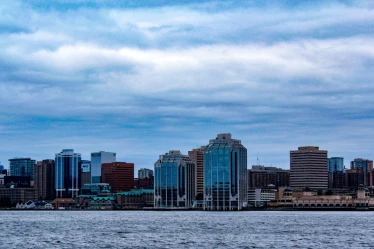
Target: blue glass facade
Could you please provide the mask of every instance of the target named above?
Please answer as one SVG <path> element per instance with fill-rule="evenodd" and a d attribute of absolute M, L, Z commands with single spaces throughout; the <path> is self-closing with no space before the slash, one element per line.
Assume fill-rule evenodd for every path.
<path fill-rule="evenodd" d="M 9 159 L 10 175 L 11 176 L 29 176 L 32 181 L 34 178 L 34 168 L 36 161 L 29 158 L 12 158 L 14 159 Z"/>
<path fill-rule="evenodd" d="M 155 200 L 154 207 L 191 207 L 195 198 L 195 166 L 191 161 L 188 156 L 183 155 L 178 151 L 170 151 L 170 152 L 160 156 L 160 159 L 155 163 L 154 178 Z"/>
<path fill-rule="evenodd" d="M 331 157 L 333 158 L 328 158 L 328 169 L 330 173 L 339 172 L 343 172 L 344 168 L 344 158 L 342 157 Z"/>
<path fill-rule="evenodd" d="M 371 171 L 373 168 L 373 161 L 371 160 L 359 158 L 357 158 L 352 161 L 351 162 L 351 169 L 358 169 L 365 173 Z"/>
<path fill-rule="evenodd" d="M 78 153 L 74 153 L 74 150 L 70 149 L 64 149 L 61 153 L 57 153 L 55 159 L 55 181 L 56 197 L 74 197 L 78 196 L 81 183 L 81 171 L 80 167 L 81 159 L 81 155 Z"/>
<path fill-rule="evenodd" d="M 231 134 L 218 134 L 216 139 L 210 140 L 210 143 L 204 148 L 204 196 L 205 204 L 204 209 L 211 210 L 240 210 L 247 205 L 247 149 L 242 145 L 240 140 L 231 139 Z"/>
<path fill-rule="evenodd" d="M 95 152 L 91 153 L 91 183 L 100 183 L 101 181 L 101 167 L 103 163 L 109 163 L 116 162 L 116 153 L 111 152 L 99 151 L 100 152 Z"/>

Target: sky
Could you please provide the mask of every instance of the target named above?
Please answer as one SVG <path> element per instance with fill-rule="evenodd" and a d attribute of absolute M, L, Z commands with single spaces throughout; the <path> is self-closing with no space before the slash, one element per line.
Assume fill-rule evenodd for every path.
<path fill-rule="evenodd" d="M 312 145 L 328 151 L 328 156 L 343 156 L 347 167 L 355 157 L 374 159 L 374 3 L 370 1 L 189 1 L 138 0 L 118 1 L 47 0 L 33 1 L 2 0 L 0 4 L 0 163 L 8 167 L 8 159 L 15 157 L 30 157 L 35 160 L 52 159 L 63 149 L 71 148 L 89 161 L 91 152 L 102 151 L 117 152 L 117 161 L 134 162 L 135 169 L 152 167 L 160 155 L 172 150 L 179 150 L 186 155 L 190 149 L 206 145 L 220 133 L 231 133 L 234 139 L 240 139 L 248 151 L 248 166 L 259 163 L 289 169 L 289 151 L 305 145 Z"/>

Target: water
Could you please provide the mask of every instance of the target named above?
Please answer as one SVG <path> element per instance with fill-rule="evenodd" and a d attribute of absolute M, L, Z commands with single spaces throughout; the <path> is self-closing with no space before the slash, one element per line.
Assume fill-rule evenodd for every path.
<path fill-rule="evenodd" d="M 130 211 L 0 211 L 0 248 L 374 248 L 374 212 L 202 212 L 184 212 L 178 211 L 172 212 Z"/>

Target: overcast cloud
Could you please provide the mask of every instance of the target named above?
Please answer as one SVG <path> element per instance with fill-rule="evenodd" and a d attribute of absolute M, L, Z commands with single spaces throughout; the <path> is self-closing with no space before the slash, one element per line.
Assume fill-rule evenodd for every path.
<path fill-rule="evenodd" d="M 52 158 L 64 148 L 71 148 L 82 155 L 82 159 L 89 159 L 90 152 L 102 150 L 117 152 L 117 160 L 135 163 L 136 168 L 152 168 L 159 155 L 176 148 L 187 154 L 188 150 L 204 145 L 218 133 L 229 132 L 247 147 L 249 167 L 259 158 L 261 164 L 289 168 L 289 151 L 303 145 L 314 145 L 329 151 L 329 156 L 344 156 L 346 166 L 355 157 L 374 159 L 373 147 L 374 105 L 374 5 L 367 1 L 303 1 L 291 1 L 275 4 L 271 1 L 255 1 L 244 4 L 239 1 L 175 1 L 146 1 L 109 1 L 98 1 L 91 3 L 84 1 L 8 1 L 0 2 L 0 161 L 7 167 L 9 157 L 30 157 L 37 160 Z"/>

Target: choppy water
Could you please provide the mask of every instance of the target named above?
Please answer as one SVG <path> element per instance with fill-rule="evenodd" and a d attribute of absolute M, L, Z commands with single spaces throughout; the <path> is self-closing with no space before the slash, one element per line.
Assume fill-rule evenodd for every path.
<path fill-rule="evenodd" d="M 1 211 L 0 216 L 0 248 L 374 248 L 374 212 L 202 212 L 184 212 L 118 211 Z"/>

